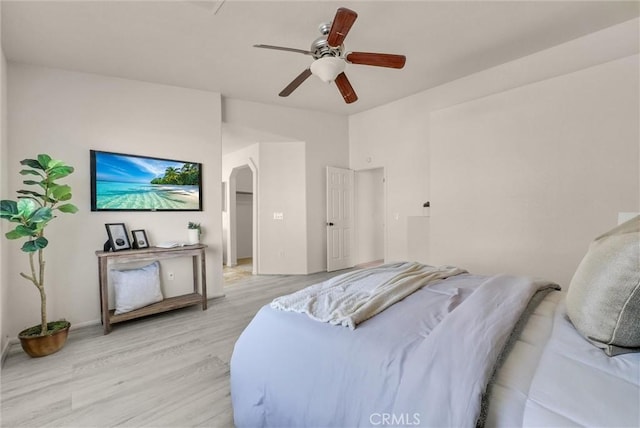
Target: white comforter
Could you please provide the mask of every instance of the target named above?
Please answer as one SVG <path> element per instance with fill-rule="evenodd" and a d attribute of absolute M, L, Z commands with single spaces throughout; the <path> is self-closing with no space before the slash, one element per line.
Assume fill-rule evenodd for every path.
<path fill-rule="evenodd" d="M 474 426 L 480 414 L 481 398 L 498 356 L 519 317 L 536 291 L 556 286 L 519 277 L 503 276 L 485 277 L 461 274 L 423 288 L 351 330 L 313 321 L 303 314 L 280 311 L 264 306 L 237 340 L 231 362 L 231 392 L 236 426 L 321 426 L 325 427 L 378 426 L 386 420 L 394 425 L 429 426 Z M 460 297 L 452 304 L 450 296 L 454 294 Z"/>
<path fill-rule="evenodd" d="M 413 374 L 403 379 L 393 413 L 411 412 L 421 414 L 421 422 L 426 426 L 462 427 L 475 425 L 481 411 L 481 399 L 499 356 L 513 328 L 536 291 L 547 288 L 558 288 L 554 284 L 534 281 L 528 278 L 499 275 L 486 280 L 461 306 L 442 321 L 409 357 Z M 410 398 L 419 396 L 421 400 L 415 401 Z M 422 371 L 417 366 L 426 366 Z"/>
<path fill-rule="evenodd" d="M 564 302 L 565 293 L 553 293 L 546 297 L 533 314 L 498 374 L 492 390 L 486 427 L 560 427 L 581 426 L 604 427 L 640 427 L 640 352 L 609 357 L 579 334 L 567 317 Z"/>

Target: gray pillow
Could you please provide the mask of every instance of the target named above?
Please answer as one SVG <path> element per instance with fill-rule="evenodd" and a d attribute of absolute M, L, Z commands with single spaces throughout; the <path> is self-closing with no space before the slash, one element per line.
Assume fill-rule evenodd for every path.
<path fill-rule="evenodd" d="M 572 278 L 566 299 L 567 314 L 578 331 L 598 347 L 603 348 L 609 356 L 630 352 L 640 352 L 640 215 L 597 238 L 590 244 L 589 249 Z"/>
<path fill-rule="evenodd" d="M 163 300 L 163 296 L 160 287 L 159 262 L 156 261 L 146 266 L 137 269 L 119 270 L 114 269 L 110 270 L 110 278 L 112 282 L 115 294 L 115 313 L 116 315 L 125 313 Z"/>

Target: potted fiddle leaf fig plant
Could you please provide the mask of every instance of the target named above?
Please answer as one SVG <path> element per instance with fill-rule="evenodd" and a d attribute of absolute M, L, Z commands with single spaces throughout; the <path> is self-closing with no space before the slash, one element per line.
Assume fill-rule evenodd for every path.
<path fill-rule="evenodd" d="M 76 213 L 78 210 L 76 206 L 68 202 L 72 196 L 70 186 L 56 182 L 74 172 L 74 168 L 59 160 L 52 159 L 48 154 L 39 154 L 36 159 L 23 159 L 20 164 L 27 167 L 19 172 L 24 176 L 35 176 L 35 179 L 27 179 L 22 182 L 27 186 L 36 186 L 34 190 L 18 190 L 17 200 L 0 200 L 0 218 L 16 224 L 14 228 L 4 235 L 10 240 L 26 239 L 21 248 L 28 256 L 30 271 L 26 273 L 21 272 L 20 275 L 36 287 L 40 298 L 40 324 L 23 330 L 18 336 L 26 353 L 33 357 L 41 357 L 56 352 L 64 346 L 70 325 L 67 321 L 48 322 L 45 286 L 45 266 L 44 249 L 50 244 L 45 235 L 45 229 L 55 217 L 57 213 Z"/>

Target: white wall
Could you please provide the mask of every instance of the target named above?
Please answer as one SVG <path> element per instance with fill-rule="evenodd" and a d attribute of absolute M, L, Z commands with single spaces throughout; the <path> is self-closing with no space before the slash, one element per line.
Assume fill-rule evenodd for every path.
<path fill-rule="evenodd" d="M 0 1 L 0 199 L 6 199 L 10 197 L 8 189 L 8 165 L 9 167 L 7 140 L 7 63 L 2 47 L 1 29 L 2 15 L 2 5 Z M 4 354 L 5 347 L 8 345 L 9 334 L 8 327 L 9 311 L 8 290 L 9 285 L 8 272 L 8 258 L 6 252 L 6 241 L 3 236 L 0 239 L 0 353 Z M 0 224 L 0 233 L 4 235 L 8 229 L 6 222 L 3 220 Z"/>
<path fill-rule="evenodd" d="M 301 142 L 272 142 L 270 143 L 257 143 L 223 156 L 222 178 L 226 181 L 234 168 L 252 164 L 256 170 L 256 184 L 257 206 L 254 212 L 257 219 L 257 229 L 252 233 L 257 234 L 258 258 L 253 262 L 258 274 L 306 274 L 308 269 L 307 264 L 307 235 L 305 154 L 305 144 Z M 229 210 L 224 215 L 224 228 L 230 228 L 234 234 L 229 217 Z M 239 232 L 236 227 L 236 250 L 239 258 Z M 233 192 L 229 192 L 228 205 L 235 205 Z M 274 213 L 283 213 L 283 220 L 274 219 Z M 227 244 L 227 251 L 233 252 L 231 246 Z"/>
<path fill-rule="evenodd" d="M 355 265 L 384 259 L 385 239 L 384 220 L 385 216 L 384 171 L 381 167 L 369 170 L 357 171 L 355 175 L 355 208 L 354 212 L 355 222 Z"/>
<path fill-rule="evenodd" d="M 309 229 L 307 223 L 307 190 L 305 172 L 305 143 L 259 143 L 260 157 L 258 188 L 259 200 L 259 234 L 260 274 L 305 274 L 309 272 L 307 254 L 307 233 Z M 283 213 L 283 218 L 279 220 L 274 218 L 274 213 Z"/>
<path fill-rule="evenodd" d="M 289 108 L 231 99 L 223 99 L 223 119 L 225 123 L 268 132 L 288 137 L 305 143 L 306 208 L 307 224 L 306 237 L 307 273 L 317 272 L 326 270 L 326 190 L 325 166 L 347 167 L 349 152 L 348 119 L 342 116 L 313 111 Z"/>
<path fill-rule="evenodd" d="M 251 170 L 247 165 L 247 167 L 240 169 L 236 177 L 236 191 L 240 192 L 253 193 L 253 179 Z"/>
<path fill-rule="evenodd" d="M 426 141 L 428 134 L 428 108 L 420 97 L 415 96 L 349 117 L 350 151 L 350 168 L 356 170 L 375 168 L 384 168 L 386 181 L 386 260 L 390 261 L 407 259 L 407 217 L 421 215 L 422 203 L 427 200 L 428 160 L 428 148 Z"/>
<path fill-rule="evenodd" d="M 431 128 L 431 198 L 433 203 L 430 239 L 433 263 L 458 265 L 479 273 L 510 271 L 546 277 L 567 285 L 591 240 L 617 223 L 617 212 L 633 211 L 639 207 L 639 124 L 638 56 L 634 55 L 569 74 L 535 83 L 432 113 Z"/>
<path fill-rule="evenodd" d="M 620 84 L 627 85 L 637 104 L 637 65 L 630 64 L 637 60 L 639 20 L 636 19 L 535 54 L 483 71 L 381 107 L 352 116 L 349 120 L 350 144 L 350 168 L 355 169 L 385 167 L 387 182 L 387 209 L 386 216 L 388 232 L 387 259 L 394 260 L 409 258 L 409 236 L 415 237 L 418 232 L 411 227 L 416 226 L 423 235 L 421 241 L 430 248 L 421 254 L 430 254 L 433 260 L 439 259 L 439 248 L 429 239 L 438 221 L 434 219 L 441 201 L 432 200 L 431 217 L 409 224 L 409 218 L 416 218 L 422 215 L 422 203 L 431 199 L 430 188 L 442 178 L 431 170 L 441 162 L 448 164 L 454 160 L 438 158 L 446 153 L 430 153 L 432 146 L 430 139 L 430 116 L 431 112 L 491 95 L 564 76 L 568 82 L 576 83 L 572 73 L 619 59 L 630 57 L 627 61 L 631 69 L 621 75 L 617 71 L 609 70 L 608 80 L 624 79 Z M 620 206 L 608 206 L 610 216 L 605 219 L 598 213 L 580 210 L 582 199 L 577 197 L 566 204 L 575 206 L 576 214 L 587 216 L 578 220 L 573 216 L 559 218 L 554 231 L 577 222 L 583 241 L 571 243 L 573 255 L 564 254 L 567 270 L 575 269 L 575 254 L 586 251 L 585 243 L 598 233 L 614 225 Z M 496 236 L 494 245 L 503 250 L 506 258 L 513 262 L 501 265 L 518 270 L 522 256 L 513 253 L 501 236 Z M 603 187 L 615 184 L 603 173 L 600 177 L 601 184 L 591 191 L 595 201 L 602 196 Z M 590 168 L 592 157 L 585 160 L 577 157 L 565 166 L 574 170 Z M 539 247 L 533 255 L 526 255 L 536 268 L 544 264 L 545 257 Z M 566 183 L 569 193 L 583 194 L 584 183 Z M 545 95 L 530 90 L 527 94 L 535 104 L 544 104 Z M 469 206 L 463 218 L 479 228 L 473 217 L 475 207 Z M 601 106 L 596 103 L 583 106 L 594 114 L 611 105 Z M 619 162 L 626 153 L 610 153 L 606 162 Z M 487 271 L 495 267 L 494 260 L 483 259 L 479 262 Z M 503 195 L 501 199 L 485 202 L 499 209 L 508 197 Z M 534 200 L 534 187 L 522 187 L 521 191 Z M 631 198 L 627 204 L 635 205 L 624 210 L 638 211 L 637 198 Z M 585 94 L 599 93 L 600 88 L 582 87 Z M 573 137 L 579 135 L 581 126 L 571 122 Z M 567 271 L 551 278 L 567 283 Z M 625 122 L 626 129 L 639 126 L 636 121 Z M 509 111 L 514 99 L 506 99 L 505 111 Z M 560 92 L 555 95 L 563 99 L 574 95 Z M 594 150 L 599 150 L 608 141 L 600 141 Z M 637 185 L 638 176 L 627 178 Z M 544 128 L 548 124 L 543 121 L 535 125 Z M 616 131 L 609 138 L 619 138 Z M 456 241 L 464 240 L 459 236 L 453 236 Z M 636 81 L 629 81 L 634 72 Z M 639 143 L 637 138 L 628 145 Z M 531 227 L 545 227 L 540 223 Z M 633 159 L 638 162 L 637 154 Z"/>
<path fill-rule="evenodd" d="M 47 280 L 49 315 L 51 319 L 64 317 L 76 326 L 100 319 L 96 250 L 101 249 L 106 237 L 104 223 L 124 222 L 128 229 L 145 229 L 151 244 L 169 240 L 186 240 L 186 226 L 189 221 L 201 222 L 206 232 L 202 240 L 210 246 L 207 252 L 208 291 L 210 296 L 222 293 L 220 156 L 221 110 L 220 94 L 215 93 L 32 66 L 10 64 L 8 78 L 9 93 L 8 102 L 10 186 L 12 192 L 21 187 L 21 180 L 18 174 L 20 159 L 47 152 L 77 168 L 66 181 L 73 189 L 73 202 L 81 209 L 78 214 L 61 216 L 46 230 L 51 243 L 47 253 Z M 203 163 L 204 212 L 177 213 L 90 212 L 89 149 L 198 161 Z M 11 311 L 8 331 L 14 334 L 22 328 L 37 323 L 38 316 L 36 292 L 19 280 L 18 273 L 26 268 L 26 258 L 15 241 L 8 244 L 9 272 L 11 297 Z M 175 282 L 163 284 L 167 295 L 177 294 L 192 284 L 177 272 Z"/>

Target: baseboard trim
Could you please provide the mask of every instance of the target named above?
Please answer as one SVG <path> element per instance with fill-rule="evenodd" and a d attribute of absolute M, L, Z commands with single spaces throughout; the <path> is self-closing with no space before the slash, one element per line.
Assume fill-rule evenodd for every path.
<path fill-rule="evenodd" d="M 97 325 L 101 323 L 101 319 L 95 319 L 97 320 L 88 321 L 76 324 L 72 324 L 69 331 L 81 328 L 86 327 Z"/>
<path fill-rule="evenodd" d="M 9 339 L 2 350 L 1 358 L 0 363 L 0 367 L 3 367 L 6 359 L 8 355 L 10 348 L 14 345 L 19 343 L 18 339 L 14 338 L 13 339 Z"/>

